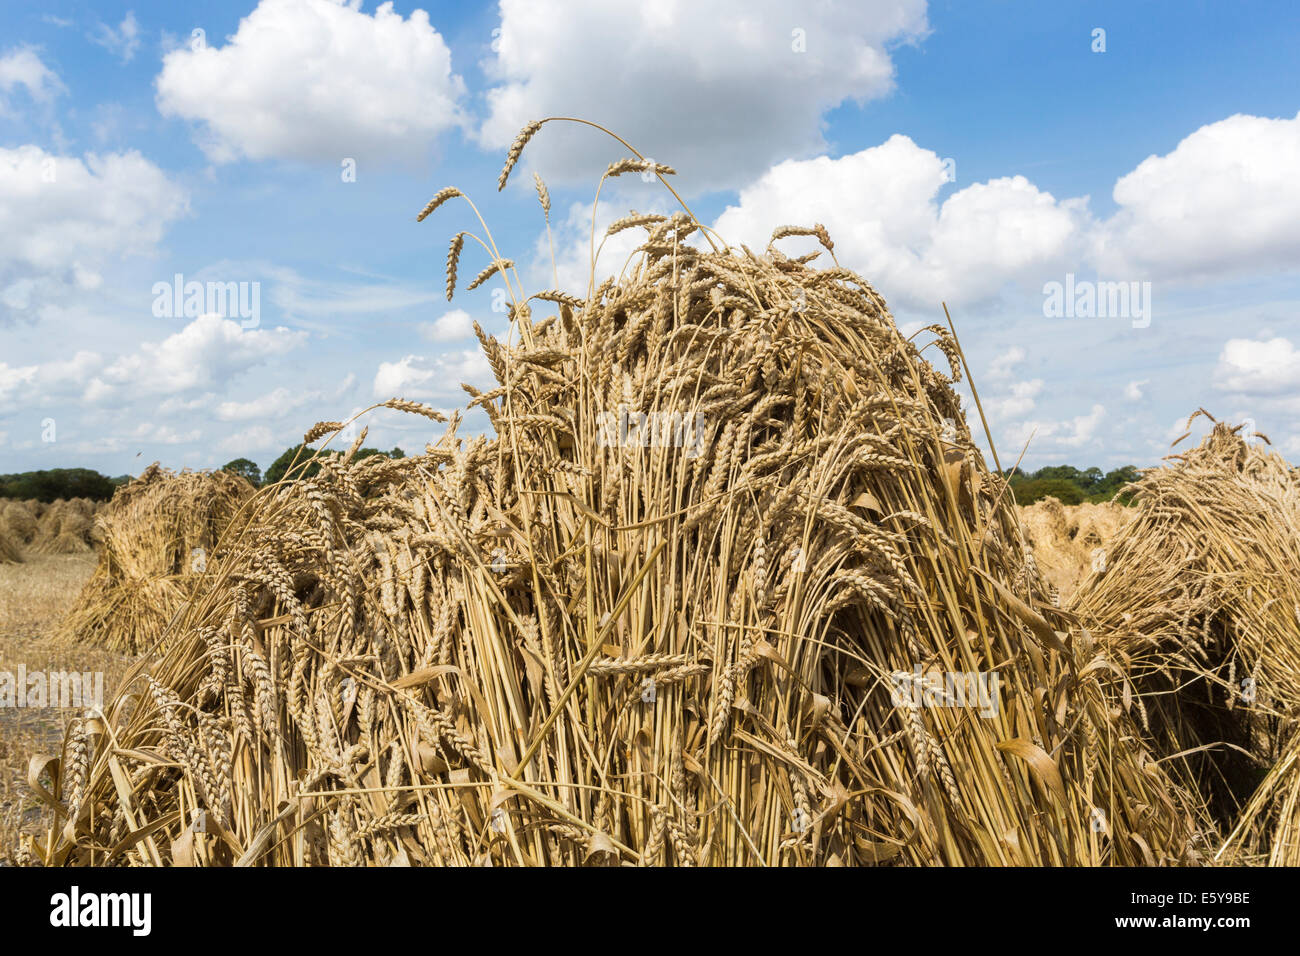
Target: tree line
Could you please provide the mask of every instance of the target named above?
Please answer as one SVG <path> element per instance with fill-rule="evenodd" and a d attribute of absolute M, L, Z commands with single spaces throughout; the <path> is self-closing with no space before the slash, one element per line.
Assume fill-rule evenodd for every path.
<path fill-rule="evenodd" d="M 109 477 L 87 468 L 64 468 L 0 475 L 0 499 L 38 500 L 47 503 L 60 499 L 83 498 L 99 501 L 109 501 L 118 487 L 130 481 L 131 475 Z M 315 452 L 309 447 L 300 444 L 287 449 L 269 466 L 264 474 L 256 463 L 245 457 L 238 458 L 224 465 L 221 469 L 243 477 L 256 487 L 275 483 L 289 477 L 295 480 L 312 476 L 319 472 L 319 464 L 309 460 Z M 386 451 L 374 448 L 361 448 L 354 457 L 354 461 L 379 454 L 391 458 L 405 458 L 405 453 L 399 446 Z M 298 463 L 290 475 L 290 469 L 296 459 Z"/>
<path fill-rule="evenodd" d="M 83 498 L 99 501 L 110 499 L 118 486 L 130 480 L 128 476 L 110 478 L 90 469 L 79 468 L 34 471 L 0 475 L 0 498 L 29 500 L 34 499 L 47 503 L 60 499 Z"/>
<path fill-rule="evenodd" d="M 1127 505 L 1130 496 L 1121 490 L 1139 477 L 1138 469 L 1131 465 L 1105 472 L 1096 467 L 1080 470 L 1071 466 L 1048 466 L 1032 472 L 1006 471 L 1017 504 L 1028 504 L 1048 496 L 1056 497 L 1065 504 L 1118 500 Z M 0 498 L 35 499 L 46 502 L 77 497 L 108 501 L 118 486 L 131 479 L 126 475 L 110 478 L 90 469 L 71 468 L 0 475 Z M 222 470 L 240 475 L 256 487 L 291 479 L 310 478 L 320 470 L 318 464 L 309 460 L 314 451 L 301 443 L 286 449 L 263 473 L 256 463 L 244 456 L 222 465 Z M 354 459 L 380 455 L 392 458 L 405 458 L 405 453 L 399 446 L 386 451 L 374 448 L 361 448 Z"/>
<path fill-rule="evenodd" d="M 256 463 L 247 458 L 237 458 L 225 464 L 221 469 L 242 476 L 256 487 L 277 483 L 288 476 L 295 480 L 312 477 L 319 472 L 319 465 L 311 459 L 316 451 L 308 446 L 300 444 L 286 449 L 267 469 L 264 475 Z M 379 449 L 367 447 L 358 450 L 353 457 L 354 461 L 377 455 L 398 459 L 405 457 L 405 453 L 399 446 L 387 451 Z M 341 454 L 338 452 L 327 452 L 324 454 Z"/>
<path fill-rule="evenodd" d="M 1139 469 L 1131 465 L 1104 472 L 1095 466 L 1081 471 L 1071 466 L 1048 466 L 1032 472 L 1005 472 L 1017 504 L 1026 505 L 1050 496 L 1068 505 L 1116 500 L 1123 504 L 1130 504 L 1131 493 L 1123 491 L 1124 487 L 1140 477 Z"/>

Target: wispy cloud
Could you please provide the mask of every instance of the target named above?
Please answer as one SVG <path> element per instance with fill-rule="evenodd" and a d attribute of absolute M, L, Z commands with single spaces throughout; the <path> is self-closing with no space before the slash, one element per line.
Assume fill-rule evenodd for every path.
<path fill-rule="evenodd" d="M 116 28 L 99 21 L 95 32 L 90 37 L 93 42 L 109 51 L 123 63 L 131 62 L 138 50 L 141 42 L 141 30 L 133 11 L 129 11 Z"/>

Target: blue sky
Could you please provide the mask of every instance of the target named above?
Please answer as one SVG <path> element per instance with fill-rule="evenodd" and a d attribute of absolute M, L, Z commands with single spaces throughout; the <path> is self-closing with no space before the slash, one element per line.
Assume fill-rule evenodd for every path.
<path fill-rule="evenodd" d="M 449 409 L 464 402 L 458 383 L 490 381 L 469 323 L 506 333 L 488 287 L 445 302 L 442 265 L 449 236 L 477 224 L 459 203 L 418 224 L 414 215 L 441 185 L 465 188 L 532 288 L 585 285 L 593 184 L 622 148 L 591 130 L 552 124 L 541 131 L 503 194 L 495 186 L 505 148 L 524 121 L 558 113 L 599 120 L 678 173 L 675 183 L 699 217 L 734 243 L 762 243 L 776 224 L 824 221 L 844 262 L 874 282 L 907 332 L 953 313 L 1003 460 L 1109 466 L 1155 463 L 1197 406 L 1265 433 L 1291 460 L 1300 460 L 1300 274 L 1300 85 L 1295 64 L 1300 12 L 1287 3 L 840 3 L 541 0 L 484 5 L 248 0 L 241 3 L 49 3 L 0 9 L 0 472 L 75 465 L 132 474 L 156 458 L 171 466 L 211 467 L 244 455 L 265 466 L 318 419 L 339 419 L 399 393 Z M 257 292 L 257 314 L 159 315 L 157 283 L 237 283 Z M 627 176 L 602 193 L 601 224 L 628 211 L 671 211 L 663 189 Z M 368 444 L 416 449 L 435 437 L 423 418 L 372 413 Z M 1050 316 L 1049 287 L 1102 286 L 1096 301 Z M 529 173 L 544 177 L 553 194 L 554 270 Z M 1098 315 L 1110 282 L 1132 294 L 1122 316 Z M 597 268 L 617 272 L 630 246 L 611 241 Z M 466 254 L 461 285 L 483 265 Z"/>

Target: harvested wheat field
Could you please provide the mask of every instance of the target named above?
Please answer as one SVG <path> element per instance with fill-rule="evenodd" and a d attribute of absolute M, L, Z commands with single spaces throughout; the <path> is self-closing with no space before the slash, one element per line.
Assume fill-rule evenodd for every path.
<path fill-rule="evenodd" d="M 1019 517 L 1027 546 L 1031 549 L 1033 561 L 1061 601 L 1068 601 L 1088 575 L 1105 569 L 1107 545 L 1134 515 L 1134 510 L 1116 502 L 1088 503 L 1064 505 L 1053 496 L 1019 508 Z"/>
<path fill-rule="evenodd" d="M 77 639 L 136 654 L 154 645 L 202 576 L 221 533 L 254 490 L 246 480 L 226 472 L 167 471 L 155 463 L 119 490 L 97 519 L 95 530 L 101 553 L 94 573 L 68 616 L 66 626 Z"/>
<path fill-rule="evenodd" d="M 92 554 L 56 555 L 33 554 L 24 563 L 0 566 L 0 673 L 15 674 L 21 666 L 31 672 L 103 672 L 105 692 L 111 693 L 131 660 L 122 655 L 70 641 L 60 628 L 61 620 L 95 566 Z M 84 708 L 24 708 L 4 707 L 0 709 L 0 864 L 32 862 L 20 849 L 22 840 L 39 834 L 47 809 L 29 783 L 30 759 L 34 755 L 57 754 L 67 721 L 84 716 Z"/>
<path fill-rule="evenodd" d="M 572 295 L 552 289 L 528 296 L 485 225 L 478 236 L 491 261 L 473 282 L 504 281 L 513 301 L 509 342 L 478 333 L 498 386 L 469 398 L 492 421 L 489 435 L 461 437 L 459 412 L 421 456 L 354 460 L 365 434 L 342 455 L 318 455 L 319 474 L 262 488 L 231 521 L 153 655 L 137 664 L 103 714 L 73 722 L 44 782 L 50 827 L 21 852 L 44 865 L 459 865 L 1120 865 L 1206 862 L 1218 844 L 1216 825 L 1196 793 L 1157 764 L 1103 642 L 1057 606 L 1026 553 L 1009 491 L 974 447 L 952 387 L 964 364 L 953 336 L 937 325 L 924 351 L 902 335 L 873 287 L 837 262 L 825 229 L 782 226 L 762 253 L 726 247 L 684 211 L 671 217 L 630 215 L 609 230 L 642 229 L 645 242 L 623 273 Z M 901 705 L 896 697 L 948 672 L 998 675 L 986 708 Z M 817 237 L 821 255 L 787 258 L 778 242 L 793 234 Z M 607 174 L 673 171 L 637 157 L 612 164 Z M 446 286 L 451 297 L 467 232 L 452 239 Z M 396 398 L 383 406 L 445 422 L 431 407 Z M 539 125 L 531 123 L 511 148 L 501 186 Z M 322 421 L 304 437 L 309 445 L 347 424 Z M 446 188 L 419 216 L 464 196 Z M 129 644 L 111 617 L 105 642 Z"/>

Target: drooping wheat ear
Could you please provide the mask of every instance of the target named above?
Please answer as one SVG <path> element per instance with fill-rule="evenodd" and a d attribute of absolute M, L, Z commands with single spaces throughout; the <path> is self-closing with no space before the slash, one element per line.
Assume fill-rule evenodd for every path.
<path fill-rule="evenodd" d="M 933 344 L 946 356 L 951 372 L 951 382 L 955 383 L 961 381 L 961 374 L 962 364 L 955 340 L 948 329 L 942 325 L 936 324 L 924 328 L 920 330 L 934 333 L 936 338 Z"/>
<path fill-rule="evenodd" d="M 787 225 L 781 226 L 773 231 L 770 242 L 791 236 L 815 236 L 828 251 L 833 252 L 833 243 L 824 225 L 819 222 L 810 227 Z"/>
<path fill-rule="evenodd" d="M 546 121 L 533 121 L 524 126 L 517 135 L 508 152 L 506 160 L 498 180 L 498 191 L 503 190 L 507 182 L 510 173 L 518 161 L 525 147 L 529 141 Z"/>
<path fill-rule="evenodd" d="M 549 192 L 544 182 L 538 174 L 534 171 L 533 175 L 539 199 L 543 208 L 545 217 L 549 222 L 549 215 L 551 208 L 551 202 Z"/>
<path fill-rule="evenodd" d="M 479 273 L 467 288 L 467 291 L 472 291 L 481 285 L 499 271 L 514 267 L 513 261 L 508 259 L 495 259 L 491 264 Z"/>
<path fill-rule="evenodd" d="M 505 359 L 502 348 L 495 338 L 487 335 L 476 320 L 472 325 L 477 336 L 493 370 L 495 376 L 500 384 L 504 385 L 506 381 Z"/>
<path fill-rule="evenodd" d="M 420 213 L 417 217 L 417 222 L 422 221 L 443 204 L 453 198 L 463 196 L 463 193 L 455 187 L 446 187 L 439 191 Z"/>
<path fill-rule="evenodd" d="M 535 298 L 540 300 L 553 302 L 558 304 L 567 305 L 575 309 L 583 306 L 583 300 L 561 291 L 552 289 L 536 293 L 529 298 Z"/>
<path fill-rule="evenodd" d="M 365 864 L 353 828 L 350 801 L 346 798 L 340 801 L 329 823 L 328 836 L 328 846 L 329 862 L 331 866 L 350 867 L 360 867 Z"/>
<path fill-rule="evenodd" d="M 338 430 L 343 427 L 343 423 L 331 421 L 318 422 L 304 435 L 303 444 L 310 444 L 327 434 Z"/>
<path fill-rule="evenodd" d="M 87 780 L 90 768 L 90 749 L 88 745 L 89 738 L 84 722 L 77 721 L 70 738 L 66 763 L 64 787 L 69 819 L 75 821 L 79 813 L 85 796 Z"/>
<path fill-rule="evenodd" d="M 630 215 L 617 219 L 610 225 L 605 234 L 606 239 L 629 228 L 648 225 L 665 221 L 667 217 L 657 214 L 639 214 L 634 210 Z"/>
<path fill-rule="evenodd" d="M 446 415 L 426 404 L 402 398 L 393 398 L 381 404 L 386 407 L 396 410 L 420 415 L 441 423 L 447 422 Z"/>
<path fill-rule="evenodd" d="M 651 172 L 661 175 L 676 175 L 676 170 L 669 166 L 642 159 L 624 158 L 608 165 L 606 177 L 616 177 L 628 172 Z"/>
<path fill-rule="evenodd" d="M 721 739 L 727 727 L 731 708 L 735 698 L 736 684 L 736 675 L 733 667 L 725 664 L 715 664 L 715 680 L 714 707 L 710 715 L 708 738 L 708 746 L 711 747 Z"/>
<path fill-rule="evenodd" d="M 471 401 L 467 403 L 467 407 L 473 407 L 481 404 L 485 406 L 489 403 L 502 397 L 506 392 L 505 387 L 499 387 L 491 390 L 486 393 L 467 383 L 461 383 L 462 389 L 471 395 Z"/>
<path fill-rule="evenodd" d="M 466 232 L 459 232 L 453 238 L 450 244 L 446 262 L 446 299 L 452 302 L 457 274 L 459 258 L 464 246 Z"/>

